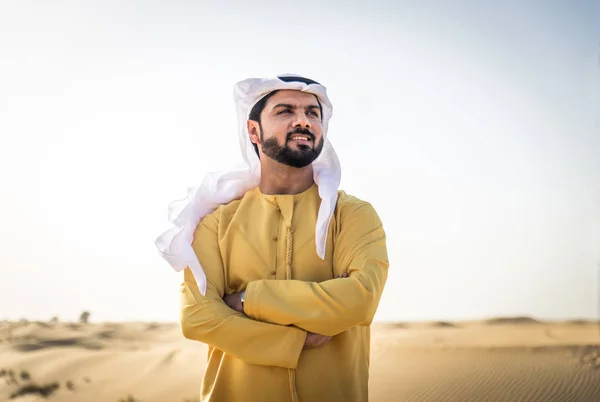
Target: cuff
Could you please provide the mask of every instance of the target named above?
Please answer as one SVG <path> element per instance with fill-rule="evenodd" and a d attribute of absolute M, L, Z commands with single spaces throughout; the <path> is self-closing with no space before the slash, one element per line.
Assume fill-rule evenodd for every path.
<path fill-rule="evenodd" d="M 248 284 L 245 291 L 245 299 L 243 304 L 244 314 L 249 317 L 256 320 L 260 320 L 260 317 L 258 309 L 258 300 L 260 292 L 260 287 L 258 281 L 253 281 Z"/>
<path fill-rule="evenodd" d="M 287 365 L 288 368 L 292 369 L 296 369 L 299 361 L 300 356 L 303 350 L 306 339 L 308 333 L 300 328 L 292 327 L 288 327 L 293 330 L 288 337 L 289 341 L 292 346 L 289 350 L 290 355 L 289 357 L 290 359 Z"/>

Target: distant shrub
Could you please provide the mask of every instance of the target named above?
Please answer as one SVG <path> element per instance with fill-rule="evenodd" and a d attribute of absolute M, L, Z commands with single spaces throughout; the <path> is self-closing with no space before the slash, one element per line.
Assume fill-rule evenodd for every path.
<path fill-rule="evenodd" d="M 83 311 L 80 316 L 79 321 L 81 323 L 86 324 L 89 322 L 89 318 L 91 313 L 88 311 Z"/>
<path fill-rule="evenodd" d="M 133 397 L 134 396 L 129 395 L 127 398 L 123 398 L 119 399 L 119 402 L 141 402 Z"/>
<path fill-rule="evenodd" d="M 14 399 L 28 394 L 39 395 L 46 398 L 53 394 L 60 386 L 58 382 L 54 382 L 49 384 L 43 385 L 28 384 L 21 387 L 16 391 L 10 395 L 9 399 Z"/>
<path fill-rule="evenodd" d="M 20 374 L 21 379 L 24 381 L 29 381 L 31 378 L 31 376 L 29 372 L 25 370 L 22 370 Z"/>

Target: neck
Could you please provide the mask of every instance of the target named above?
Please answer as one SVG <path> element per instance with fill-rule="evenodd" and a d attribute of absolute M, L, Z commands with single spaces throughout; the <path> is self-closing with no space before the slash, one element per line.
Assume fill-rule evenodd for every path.
<path fill-rule="evenodd" d="M 261 177 L 259 187 L 260 191 L 264 194 L 298 194 L 307 190 L 314 184 L 312 164 L 302 168 L 296 168 L 285 165 L 275 161 L 263 155 L 261 158 Z"/>

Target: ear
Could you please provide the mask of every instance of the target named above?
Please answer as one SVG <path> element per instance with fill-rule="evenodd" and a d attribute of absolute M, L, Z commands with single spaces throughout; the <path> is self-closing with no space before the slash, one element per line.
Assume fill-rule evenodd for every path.
<path fill-rule="evenodd" d="M 247 127 L 250 139 L 251 142 L 255 144 L 260 144 L 260 128 L 258 122 L 257 122 L 253 120 L 248 120 L 247 123 Z"/>

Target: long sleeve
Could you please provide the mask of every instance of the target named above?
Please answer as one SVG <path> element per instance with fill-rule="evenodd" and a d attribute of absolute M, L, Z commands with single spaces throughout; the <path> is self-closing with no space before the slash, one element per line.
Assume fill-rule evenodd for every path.
<path fill-rule="evenodd" d="M 306 337 L 306 332 L 297 328 L 256 321 L 229 308 L 222 299 L 225 291 L 224 271 L 218 243 L 218 220 L 209 214 L 199 225 L 195 233 L 193 248 L 207 276 L 207 289 L 206 296 L 202 296 L 189 267 L 184 270 L 184 280 L 180 288 L 180 320 L 183 335 L 187 338 L 205 343 L 250 364 L 296 368 Z"/>
<path fill-rule="evenodd" d="M 294 280 L 261 280 L 250 282 L 247 288 L 244 309 L 247 315 L 258 320 L 281 325 L 293 325 L 311 332 L 332 336 L 358 325 L 369 325 L 372 321 L 380 300 L 387 277 L 389 263 L 387 254 L 386 237 L 380 218 L 370 204 L 363 202 L 340 213 L 341 229 L 335 241 L 334 258 L 334 272 L 348 272 L 349 278 L 328 280 L 320 283 Z"/>

